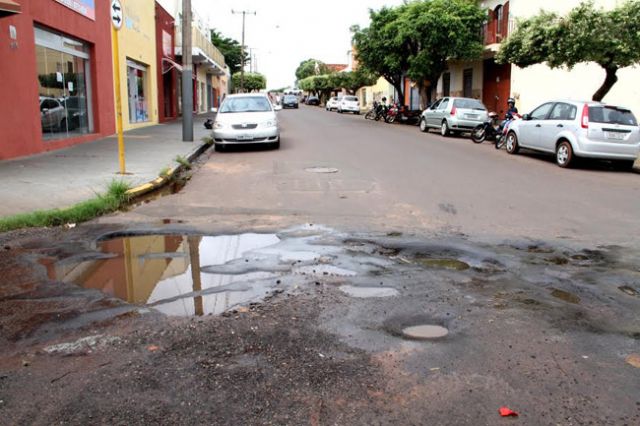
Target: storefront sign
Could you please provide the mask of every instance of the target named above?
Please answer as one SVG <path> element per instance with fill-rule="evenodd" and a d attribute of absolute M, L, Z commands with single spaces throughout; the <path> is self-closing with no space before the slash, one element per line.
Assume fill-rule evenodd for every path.
<path fill-rule="evenodd" d="M 95 20 L 95 0 L 55 0 L 59 3 L 90 19 Z"/>

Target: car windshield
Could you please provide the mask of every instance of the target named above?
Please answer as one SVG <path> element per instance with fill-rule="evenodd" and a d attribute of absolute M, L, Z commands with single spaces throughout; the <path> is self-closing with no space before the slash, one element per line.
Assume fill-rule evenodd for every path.
<path fill-rule="evenodd" d="M 455 99 L 454 102 L 453 106 L 457 108 L 464 109 L 486 110 L 485 106 L 479 101 L 475 99 Z"/>
<path fill-rule="evenodd" d="M 351 102 L 357 102 L 358 100 L 358 98 L 354 96 L 347 96 L 343 99 L 346 101 Z"/>
<path fill-rule="evenodd" d="M 588 108 L 589 118 L 589 122 L 610 124 L 629 125 L 635 126 L 638 124 L 636 119 L 632 112 L 629 110 L 612 106 L 591 106 Z"/>
<path fill-rule="evenodd" d="M 296 97 L 291 95 L 286 95 L 288 96 L 285 96 L 284 100 L 289 102 L 294 101 L 298 100 L 297 99 Z"/>
<path fill-rule="evenodd" d="M 220 113 L 233 113 L 256 112 L 264 112 L 271 111 L 271 106 L 267 98 L 260 96 L 251 97 L 243 96 L 241 97 L 229 98 L 225 100 L 220 110 Z"/>

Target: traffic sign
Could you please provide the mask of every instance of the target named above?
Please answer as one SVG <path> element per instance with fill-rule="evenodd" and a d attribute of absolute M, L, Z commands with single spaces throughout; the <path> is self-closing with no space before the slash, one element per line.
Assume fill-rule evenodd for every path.
<path fill-rule="evenodd" d="M 120 1 L 121 0 L 111 0 L 111 18 L 113 26 L 117 31 L 122 27 L 123 15 L 122 7 Z"/>

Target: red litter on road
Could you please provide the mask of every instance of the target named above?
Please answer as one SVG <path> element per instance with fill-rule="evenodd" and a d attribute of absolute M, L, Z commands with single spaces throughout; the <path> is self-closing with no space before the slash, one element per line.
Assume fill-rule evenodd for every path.
<path fill-rule="evenodd" d="M 501 407 L 500 406 L 499 412 L 502 417 L 517 417 L 518 415 L 518 413 L 505 406 Z"/>

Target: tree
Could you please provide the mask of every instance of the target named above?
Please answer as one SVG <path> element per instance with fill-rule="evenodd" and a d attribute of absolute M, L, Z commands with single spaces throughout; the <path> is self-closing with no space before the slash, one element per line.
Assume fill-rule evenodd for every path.
<path fill-rule="evenodd" d="M 301 62 L 295 72 L 297 80 L 301 80 L 314 75 L 321 75 L 328 74 L 331 72 L 324 62 L 313 59 L 308 59 Z"/>
<path fill-rule="evenodd" d="M 486 19 L 486 12 L 477 6 L 476 2 L 465 0 L 432 0 L 411 2 L 402 10 L 398 18 L 399 22 L 396 43 L 405 46 L 405 51 L 408 56 L 406 75 L 418 86 L 423 107 L 432 100 L 439 78 L 447 68 L 447 62 L 452 59 L 459 60 L 472 60 L 481 58 L 483 47 L 481 35 L 481 30 L 483 23 Z M 430 91 L 425 91 L 430 84 Z"/>
<path fill-rule="evenodd" d="M 356 57 L 361 65 L 383 77 L 394 87 L 400 99 L 404 99 L 403 77 L 409 66 L 409 58 L 407 52 L 407 46 L 398 36 L 400 22 L 399 18 L 403 11 L 407 8 L 407 4 L 396 7 L 384 7 L 378 11 L 370 10 L 370 27 L 362 29 L 358 25 L 350 27 L 353 34 L 352 40 L 356 51 Z"/>
<path fill-rule="evenodd" d="M 266 78 L 264 75 L 257 73 L 250 73 L 244 72 L 244 87 L 246 91 L 251 92 L 266 89 Z M 232 82 L 235 87 L 240 87 L 240 82 L 241 76 L 240 71 L 232 75 Z"/>
<path fill-rule="evenodd" d="M 213 28 L 210 33 L 212 44 L 218 48 L 225 58 L 225 61 L 229 68 L 232 75 L 241 70 L 242 64 L 242 51 L 240 43 L 233 39 L 223 36 Z M 245 51 L 245 64 L 250 62 L 250 58 Z"/>
<path fill-rule="evenodd" d="M 336 81 L 334 75 L 328 74 L 322 75 L 313 75 L 298 81 L 298 87 L 303 90 L 312 93 L 320 98 L 321 102 L 323 102 L 330 96 L 331 92 L 336 89 L 335 85 Z"/>
<path fill-rule="evenodd" d="M 378 76 L 370 71 L 362 67 L 358 67 L 355 71 L 349 72 L 344 72 L 336 73 L 334 79 L 335 77 L 334 85 L 338 88 L 345 88 L 349 93 L 354 94 L 362 87 L 374 85 L 378 81 Z"/>
<path fill-rule="evenodd" d="M 517 29 L 503 43 L 496 57 L 498 63 L 511 63 L 524 68 L 532 65 L 546 62 L 549 67 L 556 68 L 565 67 L 569 69 L 580 63 L 595 62 L 605 70 L 605 80 L 592 96 L 592 100 L 601 102 L 618 80 L 616 73 L 619 69 L 640 63 L 640 1 L 627 1 L 609 12 L 600 8 L 596 9 L 592 1 L 580 4 L 565 17 L 561 17 L 554 13 L 542 12 L 536 16 L 520 22 Z"/>

